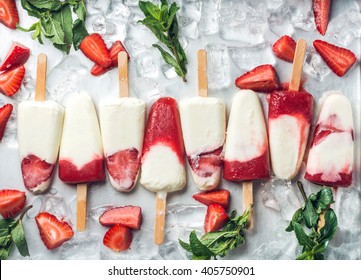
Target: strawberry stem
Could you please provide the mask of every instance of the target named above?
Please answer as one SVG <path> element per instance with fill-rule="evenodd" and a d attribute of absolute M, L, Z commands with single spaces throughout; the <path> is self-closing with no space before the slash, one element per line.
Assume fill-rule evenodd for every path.
<path fill-rule="evenodd" d="M 299 181 L 297 181 L 297 185 L 300 191 L 305 202 L 307 201 L 307 197 L 305 191 L 301 182 Z"/>

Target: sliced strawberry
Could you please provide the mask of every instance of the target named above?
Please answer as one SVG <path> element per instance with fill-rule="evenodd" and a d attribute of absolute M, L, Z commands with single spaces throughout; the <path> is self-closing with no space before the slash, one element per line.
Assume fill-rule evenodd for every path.
<path fill-rule="evenodd" d="M 214 203 L 208 206 L 204 224 L 204 229 L 206 233 L 216 231 L 222 228 L 227 222 L 229 218 L 228 215 L 225 210 L 221 205 Z"/>
<path fill-rule="evenodd" d="M 0 108 L 0 141 L 1 141 L 4 135 L 6 126 L 9 119 L 13 110 L 13 105 L 9 104 L 5 104 L 4 106 Z"/>
<path fill-rule="evenodd" d="M 142 215 L 141 208 L 137 206 L 133 206 L 129 205 L 129 206 L 120 207 L 116 207 L 105 211 L 99 218 L 99 222 L 104 226 L 113 226 L 116 224 L 120 224 L 125 226 L 129 228 L 139 230 L 141 225 Z"/>
<path fill-rule="evenodd" d="M 35 218 L 40 234 L 40 236 L 45 246 L 50 250 L 58 247 L 68 240 L 73 237 L 74 233 L 71 227 L 67 222 L 58 220 L 55 216 L 49 213 L 45 212 L 40 212 Z"/>
<path fill-rule="evenodd" d="M 327 28 L 329 20 L 329 17 L 331 5 L 331 0 L 313 0 L 313 9 L 315 22 L 317 29 L 321 35 L 325 35 Z"/>
<path fill-rule="evenodd" d="M 138 151 L 134 148 L 120 151 L 113 155 L 106 158 L 106 163 L 108 171 L 110 175 L 117 185 L 119 185 L 119 189 L 123 191 L 130 191 L 135 184 L 135 182 L 140 166 L 140 155 Z"/>
<path fill-rule="evenodd" d="M 14 43 L 11 48 L 5 59 L 0 67 L 0 72 L 3 71 L 8 71 L 15 68 L 24 65 L 30 56 L 30 50 L 26 47 L 23 45 L 19 43 Z"/>
<path fill-rule="evenodd" d="M 33 189 L 50 179 L 54 168 L 54 164 L 50 164 L 34 155 L 29 155 L 21 161 L 21 168 L 24 182 L 25 186 L 29 191 L 33 191 Z"/>
<path fill-rule="evenodd" d="M 80 45 L 80 48 L 84 54 L 86 56 L 91 60 L 97 64 L 98 64 L 104 67 L 107 67 L 111 65 L 112 61 L 110 57 L 109 51 L 102 37 L 98 33 L 94 33 L 84 38 Z"/>
<path fill-rule="evenodd" d="M 225 209 L 227 209 L 229 205 L 230 193 L 228 190 L 218 190 L 214 191 L 210 191 L 198 193 L 193 195 L 193 198 L 201 203 L 202 203 L 208 206 L 209 205 L 215 203 L 220 205 Z"/>
<path fill-rule="evenodd" d="M 12 29 L 16 29 L 16 24 L 19 23 L 19 18 L 15 0 L 0 0 L 0 22 L 4 24 L 6 26 Z"/>
<path fill-rule="evenodd" d="M 119 224 L 117 224 L 110 228 L 106 233 L 103 239 L 103 244 L 116 252 L 120 252 L 121 251 L 126 250 L 129 248 L 132 241 L 132 233 L 129 228 Z"/>
<path fill-rule="evenodd" d="M 24 206 L 26 202 L 26 197 L 25 192 L 22 192 L 17 190 L 7 189 L 2 189 L 4 190 L 0 190 L 0 213 L 4 219 L 7 219 L 15 217 L 16 215 L 20 213 Z"/>
<path fill-rule="evenodd" d="M 348 71 L 357 60 L 355 54 L 349 50 L 329 43 L 321 40 L 316 40 L 313 42 L 313 46 L 333 72 L 337 75 L 341 77 Z"/>
<path fill-rule="evenodd" d="M 129 55 L 122 43 L 122 42 L 118 40 L 113 44 L 109 51 L 112 62 L 110 66 L 108 67 L 104 67 L 97 64 L 94 65 L 91 70 L 91 74 L 95 76 L 97 76 L 101 75 L 114 68 L 118 66 L 118 54 L 123 51 L 127 52 L 128 56 L 128 60 L 130 59 Z"/>
<path fill-rule="evenodd" d="M 211 152 L 201 154 L 194 157 L 195 156 L 190 156 L 188 157 L 188 161 L 193 171 L 194 172 L 199 176 L 204 177 L 208 177 L 212 176 L 215 171 L 218 167 L 219 169 L 223 162 L 223 157 L 222 153 L 223 147 L 221 147 Z"/>
<path fill-rule="evenodd" d="M 266 92 L 271 92 L 279 88 L 278 76 L 273 66 L 268 64 L 264 65 L 261 65 L 248 72 L 237 78 L 235 82 L 236 86 L 242 89 L 250 89 L 255 91 Z"/>
<path fill-rule="evenodd" d="M 294 56 L 296 47 L 296 42 L 290 37 L 286 35 L 285 35 L 275 42 L 272 48 L 273 51 L 275 55 L 279 58 L 292 63 L 293 61 Z"/>
<path fill-rule="evenodd" d="M 18 90 L 19 90 L 25 74 L 25 66 L 21 66 L 16 68 L 9 71 L 4 72 L 0 74 L 0 92 L 10 97 L 11 96 L 18 92 Z"/>

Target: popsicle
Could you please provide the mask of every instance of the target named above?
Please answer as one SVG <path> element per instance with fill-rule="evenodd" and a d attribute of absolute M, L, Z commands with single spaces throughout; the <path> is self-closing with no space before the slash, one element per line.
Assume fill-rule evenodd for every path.
<path fill-rule="evenodd" d="M 354 139 L 352 108 L 349 101 L 340 91 L 327 92 L 328 97 L 325 100 L 321 108 L 310 149 L 307 164 L 305 178 L 314 183 L 322 185 L 346 187 L 351 185 L 352 181 L 353 161 Z"/>
<path fill-rule="evenodd" d="M 118 53 L 119 77 L 119 93 L 121 98 L 112 99 L 102 102 L 99 107 L 99 115 L 103 145 L 107 169 L 112 186 L 118 191 L 127 192 L 131 191 L 135 186 L 139 171 L 143 143 L 145 120 L 145 102 L 136 98 L 128 97 L 128 59 L 126 51 Z"/>
<path fill-rule="evenodd" d="M 296 176 L 300 167 L 304 154 L 307 143 L 312 117 L 313 105 L 313 100 L 312 95 L 306 92 L 299 92 L 299 88 L 306 45 L 305 41 L 301 39 L 297 43 L 290 84 L 289 91 L 275 91 L 270 95 L 268 119 L 269 125 L 269 138 L 271 159 L 272 169 L 276 176 L 282 179 L 291 179 Z"/>
<path fill-rule="evenodd" d="M 63 182 L 71 184 L 77 184 L 77 194 L 78 198 L 77 209 L 77 222 L 76 226 L 79 231 L 85 230 L 86 226 L 86 205 L 87 183 L 97 181 L 104 180 L 105 176 L 103 152 L 100 130 L 96 112 L 93 101 L 88 94 L 82 92 L 73 94 L 69 99 L 65 111 L 64 124 L 59 157 L 59 177 Z"/>
<path fill-rule="evenodd" d="M 177 191 L 183 189 L 186 183 L 186 177 L 184 157 L 184 148 L 180 118 L 176 101 L 172 98 L 168 97 L 161 97 L 151 107 L 145 132 L 142 160 L 140 183 L 147 189 L 157 193 L 156 200 L 155 234 L 154 239 L 156 244 L 161 244 L 164 240 L 164 227 L 165 221 L 166 199 L 167 193 Z"/>
<path fill-rule="evenodd" d="M 54 169 L 58 156 L 60 142 L 64 115 L 64 107 L 53 101 L 45 101 L 46 93 L 46 81 L 47 59 L 45 54 L 38 55 L 36 87 L 35 96 L 35 101 L 23 101 L 18 106 L 18 139 L 22 174 L 25 187 L 31 192 L 35 194 L 42 193 L 48 189 L 50 185 Z"/>
<path fill-rule="evenodd" d="M 197 187 L 202 190 L 209 190 L 218 186 L 220 179 L 223 160 L 223 145 L 225 140 L 226 118 L 226 110 L 224 102 L 220 98 L 207 97 L 208 93 L 206 69 L 206 50 L 198 50 L 198 66 L 199 96 L 197 97 L 182 99 L 179 104 L 185 148 L 194 181 Z"/>

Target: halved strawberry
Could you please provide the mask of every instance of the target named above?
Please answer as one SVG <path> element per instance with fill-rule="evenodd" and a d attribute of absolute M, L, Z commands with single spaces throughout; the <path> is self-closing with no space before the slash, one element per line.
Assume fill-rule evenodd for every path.
<path fill-rule="evenodd" d="M 140 155 L 138 151 L 134 148 L 131 149 L 123 150 L 116 153 L 106 158 L 106 165 L 109 173 L 112 178 L 119 187 L 118 190 L 125 191 L 130 191 L 135 184 L 135 182 L 140 166 Z"/>
<path fill-rule="evenodd" d="M 7 219 L 15 217 L 16 215 L 20 213 L 24 206 L 26 202 L 26 196 L 25 192 L 22 192 L 17 190 L 7 189 L 2 189 L 4 190 L 0 190 L 0 213 L 4 219 Z"/>
<path fill-rule="evenodd" d="M 211 152 L 204 153 L 196 156 L 197 157 L 189 156 L 188 159 L 189 165 L 190 165 L 192 169 L 198 176 L 203 177 L 209 177 L 213 175 L 214 171 L 222 165 L 223 161 L 223 157 L 222 153 L 223 147 L 221 147 Z"/>
<path fill-rule="evenodd" d="M 34 155 L 29 155 L 21 161 L 21 166 L 22 174 L 25 187 L 30 191 L 32 191 L 41 184 L 49 180 L 51 177 L 54 167 L 54 165 L 50 164 L 45 161 Z"/>
<path fill-rule="evenodd" d="M 40 236 L 45 246 L 50 250 L 58 247 L 68 240 L 73 237 L 74 233 L 71 227 L 67 222 L 59 220 L 53 215 L 49 213 L 45 212 L 40 212 L 35 218 L 40 234 Z"/>
<path fill-rule="evenodd" d="M 13 105 L 9 104 L 5 104 L 4 106 L 0 108 L 0 141 L 1 141 L 4 135 L 6 126 L 9 119 L 13 110 Z"/>
<path fill-rule="evenodd" d="M 225 209 L 227 209 L 229 205 L 230 193 L 228 190 L 217 190 L 215 191 L 210 191 L 198 193 L 193 195 L 192 197 L 196 200 L 203 204 L 208 205 L 215 203 L 220 205 Z"/>
<path fill-rule="evenodd" d="M 317 29 L 321 35 L 325 35 L 327 28 L 329 20 L 329 17 L 331 5 L 331 0 L 313 0 L 313 9 L 315 22 Z"/>
<path fill-rule="evenodd" d="M 3 71 L 8 71 L 15 68 L 24 65 L 30 56 L 30 50 L 26 47 L 23 45 L 19 43 L 14 43 L 11 48 L 5 59 L 0 67 L 0 72 Z"/>
<path fill-rule="evenodd" d="M 104 67 L 107 67 L 111 65 L 112 61 L 110 57 L 109 51 L 102 37 L 98 33 L 94 33 L 84 38 L 80 45 L 80 48 L 84 54 L 86 56 L 91 60 L 97 64 L 98 64 Z"/>
<path fill-rule="evenodd" d="M 273 66 L 268 64 L 264 65 L 261 65 L 242 75 L 235 80 L 235 85 L 241 89 L 250 89 L 255 91 L 266 92 L 271 92 L 279 88 L 279 82 L 277 74 Z"/>
<path fill-rule="evenodd" d="M 214 203 L 208 206 L 204 224 L 204 229 L 206 233 L 216 231 L 222 228 L 227 222 L 229 218 L 228 215 L 225 210 L 221 205 Z"/>
<path fill-rule="evenodd" d="M 19 90 L 25 74 L 25 66 L 21 66 L 16 68 L 9 71 L 4 72 L 0 74 L 0 92 L 10 97 L 11 96 L 18 92 L 18 90 Z"/>
<path fill-rule="evenodd" d="M 116 252 L 120 252 L 121 251 L 126 250 L 129 248 L 132 241 L 132 233 L 129 228 L 119 224 L 117 224 L 109 229 L 106 233 L 103 239 L 103 244 Z"/>
<path fill-rule="evenodd" d="M 142 217 L 141 207 L 135 206 L 127 205 L 129 206 L 111 208 L 111 209 L 105 211 L 99 218 L 99 222 L 104 226 L 113 226 L 116 224 L 121 224 L 129 228 L 139 230 L 141 225 Z"/>
<path fill-rule="evenodd" d="M 122 43 L 122 42 L 118 40 L 113 44 L 109 51 L 112 62 L 110 66 L 108 67 L 104 67 L 100 65 L 96 64 L 92 67 L 91 72 L 92 75 L 97 76 L 101 75 L 114 68 L 118 66 L 118 54 L 123 51 L 127 52 L 128 56 L 128 60 L 130 59 L 129 55 Z"/>
<path fill-rule="evenodd" d="M 345 75 L 345 74 L 352 66 L 357 60 L 355 54 L 349 50 L 329 43 L 325 41 L 320 40 L 316 40 L 313 42 L 313 46 L 333 72 L 337 75 L 341 77 Z"/>
<path fill-rule="evenodd" d="M 279 58 L 292 63 L 293 61 L 294 56 L 296 47 L 296 42 L 290 37 L 286 35 L 285 35 L 275 42 L 272 48 L 273 51 L 275 55 Z"/>
<path fill-rule="evenodd" d="M 6 26 L 12 29 L 16 29 L 16 24 L 19 23 L 19 18 L 15 0 L 0 0 L 0 22 L 4 24 Z"/>

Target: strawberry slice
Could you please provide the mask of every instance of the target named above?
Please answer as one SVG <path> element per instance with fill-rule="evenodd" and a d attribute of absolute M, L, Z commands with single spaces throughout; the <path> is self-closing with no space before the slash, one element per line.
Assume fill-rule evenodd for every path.
<path fill-rule="evenodd" d="M 273 51 L 276 56 L 281 59 L 292 63 L 293 61 L 294 56 L 296 47 L 296 42 L 290 37 L 286 35 L 285 35 L 275 42 L 272 48 Z"/>
<path fill-rule="evenodd" d="M 113 180 L 120 186 L 122 191 L 130 191 L 134 185 L 140 166 L 140 155 L 138 151 L 134 148 L 131 149 L 123 150 L 116 153 L 106 158 L 106 163 L 108 171 Z"/>
<path fill-rule="evenodd" d="M 320 40 L 316 40 L 313 42 L 313 46 L 333 72 L 340 77 L 344 76 L 345 74 L 352 66 L 357 60 L 355 54 L 349 50 L 329 43 L 325 41 Z"/>
<path fill-rule="evenodd" d="M 4 135 L 6 126 L 9 119 L 13 110 L 13 105 L 9 104 L 5 104 L 4 106 L 0 108 L 0 141 L 1 141 Z"/>
<path fill-rule="evenodd" d="M 26 197 L 25 192 L 22 192 L 17 190 L 7 189 L 2 189 L 4 190 L 0 190 L 0 213 L 4 219 L 7 219 L 12 218 L 19 214 L 23 208 L 26 202 Z"/>
<path fill-rule="evenodd" d="M 214 203 L 208 206 L 204 224 L 204 229 L 206 233 L 216 231 L 222 228 L 227 222 L 229 218 L 228 215 L 225 210 L 221 205 Z"/>
<path fill-rule="evenodd" d="M 84 38 L 80 45 L 80 48 L 84 54 L 86 56 L 91 60 L 97 64 L 98 64 L 104 67 L 107 67 L 111 65 L 112 61 L 110 57 L 109 51 L 102 37 L 98 33 L 94 33 Z"/>
<path fill-rule="evenodd" d="M 6 26 L 12 29 L 16 29 L 16 24 L 19 23 L 19 18 L 15 0 L 0 0 L 0 22 L 4 24 Z"/>
<path fill-rule="evenodd" d="M 50 164 L 34 155 L 29 155 L 21 161 L 21 168 L 23 176 L 24 186 L 30 191 L 32 191 L 38 186 L 42 183 L 48 181 L 51 177 L 55 165 Z"/>
<path fill-rule="evenodd" d="M 189 156 L 188 159 L 189 164 L 194 172 L 199 176 L 204 177 L 209 177 L 213 175 L 214 171 L 222 165 L 223 161 L 223 154 L 222 156 L 223 147 L 221 147 L 211 152 L 201 154 L 194 157 L 195 156 Z"/>
<path fill-rule="evenodd" d="M 132 241 L 132 233 L 129 228 L 119 224 L 117 224 L 110 228 L 106 233 L 103 239 L 103 244 L 116 252 L 118 252 L 126 250 L 129 248 Z"/>
<path fill-rule="evenodd" d="M 128 60 L 130 59 L 129 55 L 122 43 L 122 42 L 118 40 L 113 44 L 109 51 L 112 62 L 110 66 L 106 67 L 96 64 L 92 67 L 91 72 L 91 74 L 95 76 L 99 76 L 118 66 L 118 54 L 123 51 L 127 52 L 128 56 Z"/>
<path fill-rule="evenodd" d="M 22 82 L 25 74 L 25 66 L 21 66 L 16 68 L 9 71 L 4 72 L 0 74 L 0 92 L 4 94 L 9 97 L 17 93 L 20 88 Z"/>
<path fill-rule="evenodd" d="M 193 195 L 192 197 L 199 202 L 204 204 L 208 206 L 209 205 L 215 203 L 220 205 L 225 209 L 227 209 L 229 205 L 230 193 L 228 190 L 218 190 L 214 191 L 210 191 L 198 193 Z"/>
<path fill-rule="evenodd" d="M 313 9 L 315 22 L 317 29 L 321 35 L 325 35 L 327 28 L 329 20 L 329 17 L 331 5 L 331 0 L 313 0 Z"/>
<path fill-rule="evenodd" d="M 268 64 L 264 65 L 261 65 L 242 75 L 235 80 L 235 85 L 241 89 L 250 89 L 255 91 L 266 92 L 271 92 L 279 88 L 278 76 L 273 66 Z"/>
<path fill-rule="evenodd" d="M 49 213 L 45 212 L 40 212 L 35 218 L 37 225 L 39 230 L 40 236 L 43 242 L 47 249 L 51 250 L 58 247 L 68 240 L 73 237 L 74 233 L 71 227 L 67 222 L 59 220 L 53 215 Z"/>
<path fill-rule="evenodd" d="M 139 230 L 141 225 L 142 216 L 142 212 L 141 207 L 128 205 L 129 206 L 111 208 L 111 209 L 105 211 L 99 218 L 99 222 L 104 226 L 113 226 L 116 224 L 120 224 L 125 226 L 129 228 Z"/>
<path fill-rule="evenodd" d="M 14 43 L 11 48 L 8 54 L 0 67 L 0 72 L 3 71 L 8 71 L 15 68 L 24 65 L 30 56 L 30 50 L 26 47 L 23 45 L 19 43 Z"/>

